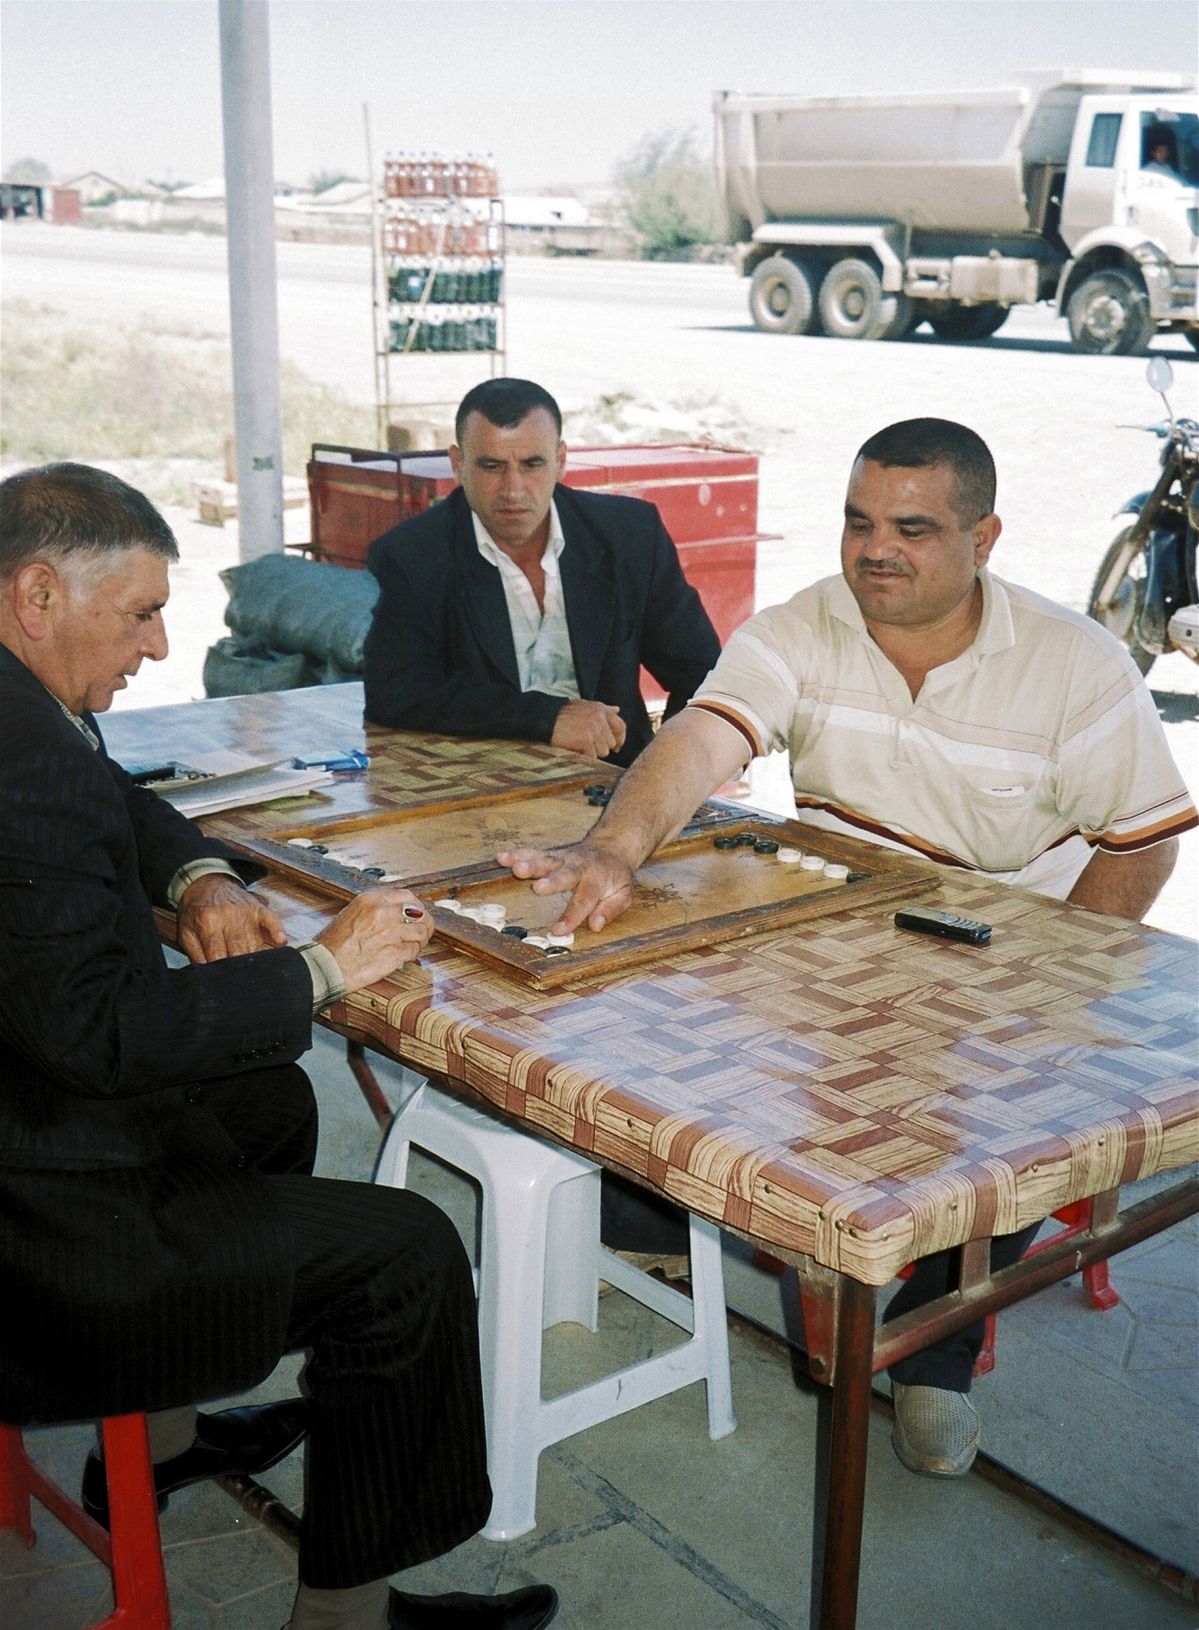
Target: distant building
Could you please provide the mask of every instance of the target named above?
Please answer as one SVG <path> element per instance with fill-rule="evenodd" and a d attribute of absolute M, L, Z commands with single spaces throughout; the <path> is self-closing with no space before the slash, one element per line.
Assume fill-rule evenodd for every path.
<path fill-rule="evenodd" d="M 78 193 L 82 202 L 86 206 L 108 201 L 118 198 L 134 196 L 140 189 L 132 188 L 100 172 L 89 170 L 78 175 L 64 179 L 58 184 Z"/>
<path fill-rule="evenodd" d="M 60 224 L 72 224 L 82 220 L 82 205 L 79 193 L 72 188 L 46 183 L 2 182 L 0 186 L 0 219 L 16 221 L 25 220 L 38 220 Z"/>
<path fill-rule="evenodd" d="M 208 180 L 192 183 L 176 188 L 170 195 L 171 202 L 225 202 L 225 183 L 222 175 Z"/>
<path fill-rule="evenodd" d="M 368 182 L 346 179 L 317 192 L 295 190 L 290 201 L 298 207 L 315 210 L 332 210 L 369 215 L 371 204 L 370 186 Z"/>
<path fill-rule="evenodd" d="M 507 247 L 511 253 L 581 254 L 612 253 L 612 230 L 609 224 L 574 195 L 506 195 L 503 200 Z"/>

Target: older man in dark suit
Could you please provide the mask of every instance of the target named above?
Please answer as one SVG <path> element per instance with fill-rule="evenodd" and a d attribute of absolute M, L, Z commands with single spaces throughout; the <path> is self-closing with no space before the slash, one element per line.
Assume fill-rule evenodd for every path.
<path fill-rule="evenodd" d="M 0 1277 L 19 1312 L 0 1331 L 0 1419 L 31 1424 L 148 1409 L 159 1498 L 207 1475 L 266 1469 L 308 1435 L 308 1480 L 292 1630 L 435 1630 L 439 1626 L 537 1630 L 554 1616 L 556 1596 L 540 1585 L 499 1597 L 416 1597 L 388 1588 L 389 1574 L 443 1553 L 478 1529 L 489 1510 L 473 1290 L 468 1262 L 449 1220 L 414 1194 L 310 1177 L 317 1125 L 310 1085 L 294 1062 L 310 1045 L 314 1010 L 417 957 L 430 936 L 429 917 L 407 890 L 384 887 L 356 899 L 308 945 L 289 947 L 280 922 L 245 889 L 256 872 L 133 781 L 107 756 L 95 718 L 143 661 L 166 655 L 162 614 L 176 542 L 152 504 L 113 476 L 71 463 L 23 472 L 0 485 Z M 190 1403 L 260 1382 L 285 1350 L 307 1349 L 306 1401 L 198 1417 Z M 165 965 L 152 907 L 174 907 L 187 967 Z M 103 1468 L 93 1456 L 84 1472 L 84 1502 L 105 1519 Z"/>
<path fill-rule="evenodd" d="M 559 406 L 541 386 L 521 379 L 494 379 L 473 388 L 459 404 L 451 462 L 460 486 L 446 501 L 384 534 L 370 548 L 369 565 L 381 588 L 365 650 L 366 716 L 378 724 L 450 734 L 530 738 L 627 766 L 652 737 L 638 679 L 643 664 L 668 692 L 667 717 L 683 707 L 719 656 L 719 641 L 698 596 L 684 578 L 675 549 L 654 506 L 635 499 L 572 490 L 559 484 L 566 457 Z"/>

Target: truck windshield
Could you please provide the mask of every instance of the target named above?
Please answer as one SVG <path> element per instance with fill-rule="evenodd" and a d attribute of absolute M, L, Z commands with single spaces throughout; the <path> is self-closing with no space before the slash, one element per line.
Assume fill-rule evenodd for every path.
<path fill-rule="evenodd" d="M 1142 168 L 1171 172 L 1191 186 L 1199 186 L 1199 114 L 1158 110 L 1154 114 L 1142 114 Z"/>

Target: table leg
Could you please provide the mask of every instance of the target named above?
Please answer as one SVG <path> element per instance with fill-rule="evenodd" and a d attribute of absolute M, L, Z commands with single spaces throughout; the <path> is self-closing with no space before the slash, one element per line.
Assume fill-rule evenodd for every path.
<path fill-rule="evenodd" d="M 870 1409 L 876 1290 L 845 1277 L 840 1284 L 832 1385 L 818 1389 L 818 1404 L 812 1552 L 810 1630 L 855 1630 L 865 1490 L 867 1443 Z"/>
<path fill-rule="evenodd" d="M 384 1092 L 366 1056 L 366 1049 L 362 1043 L 347 1038 L 346 1049 L 347 1063 L 358 1084 L 367 1103 L 381 1128 L 387 1130 L 393 1117 L 393 1112 Z"/>

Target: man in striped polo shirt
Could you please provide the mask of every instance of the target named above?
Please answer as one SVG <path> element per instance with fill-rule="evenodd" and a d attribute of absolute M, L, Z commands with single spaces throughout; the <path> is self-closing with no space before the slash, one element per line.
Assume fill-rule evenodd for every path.
<path fill-rule="evenodd" d="M 715 790 L 758 755 L 786 748 L 802 819 L 1100 911 L 1140 920 L 1174 869 L 1178 834 L 1199 823 L 1143 679 L 1121 645 L 1099 625 L 990 574 L 987 563 L 1000 532 L 992 454 L 977 433 L 952 421 L 923 417 L 891 425 L 866 441 L 855 459 L 847 491 L 840 572 L 759 613 L 738 630 L 684 712 L 668 723 L 627 774 L 587 842 L 553 855 L 518 849 L 499 856 L 540 893 L 572 891 L 555 933 L 611 922 L 631 901 L 633 871 Z M 978 1449 L 978 1421 L 967 1395 L 984 1328 L 981 1323 L 893 1366 L 896 1453 L 908 1468 L 929 1476 L 964 1476 Z M 924 1258 L 886 1311 L 891 1318 L 954 1287 L 952 1252 Z M 991 1265 L 1009 1266 L 1031 1242 L 1037 1226 L 996 1240 Z"/>

